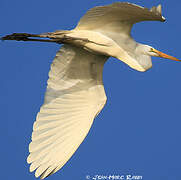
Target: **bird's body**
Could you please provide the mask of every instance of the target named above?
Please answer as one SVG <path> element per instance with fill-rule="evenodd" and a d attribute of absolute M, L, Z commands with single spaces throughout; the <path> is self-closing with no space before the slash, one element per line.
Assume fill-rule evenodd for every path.
<path fill-rule="evenodd" d="M 145 71 L 150 68 L 151 68 L 151 59 L 149 56 L 150 61 L 146 61 L 146 64 L 140 64 L 139 61 L 138 61 L 134 59 L 138 57 L 137 54 L 138 49 L 141 44 L 137 43 L 131 38 L 126 37 L 124 34 L 121 40 L 127 42 L 127 46 L 120 46 L 118 43 L 108 36 L 104 35 L 103 33 L 94 31 L 86 30 L 72 30 L 70 31 L 56 31 L 58 32 L 52 34 L 52 36 L 56 36 L 56 38 L 62 38 L 65 36 L 69 39 L 70 37 L 71 41 L 71 45 L 72 44 L 76 46 L 81 47 L 86 50 L 95 54 L 108 56 L 109 57 L 114 57 L 118 59 L 119 59 L 127 64 L 131 67 L 139 71 Z M 129 52 L 125 49 L 129 48 L 130 45 L 132 48 Z M 130 56 L 133 54 L 135 56 Z M 129 42 L 128 41 L 129 38 Z"/>
<path fill-rule="evenodd" d="M 145 71 L 152 67 L 151 56 L 157 56 L 179 61 L 179 60 L 171 56 L 165 54 L 147 45 L 138 43 L 132 38 L 130 34 L 133 24 L 142 21 L 150 21 L 152 20 L 165 22 L 165 18 L 161 15 L 161 6 L 151 8 L 151 10 L 129 3 L 118 2 L 110 5 L 97 7 L 91 9 L 83 16 L 75 29 L 68 31 L 58 31 L 51 33 L 47 33 L 36 35 L 21 33 L 17 33 L 3 37 L 2 40 L 34 41 L 53 42 L 66 44 L 58 52 L 51 66 L 47 88 L 44 101 L 33 127 L 32 140 L 29 146 L 30 154 L 26 160 L 31 164 L 30 171 L 36 170 L 35 176 L 43 179 L 59 170 L 70 158 L 84 139 L 89 131 L 94 119 L 102 109 L 106 102 L 106 97 L 102 80 L 102 76 L 103 66 L 110 55 L 122 61 L 134 69 L 140 71 Z M 41 38 L 50 38 L 48 39 L 30 39 L 30 37 Z"/>
<path fill-rule="evenodd" d="M 103 35 L 102 33 L 93 31 L 85 30 L 72 30 L 64 33 L 61 33 L 61 30 L 60 33 L 60 38 L 65 35 L 68 38 L 72 39 L 71 43 L 79 47 L 81 47 L 96 54 L 99 54 L 109 56 L 115 56 L 119 53 L 117 52 L 123 51 L 119 45 L 113 40 L 107 36 Z M 58 32 L 54 34 L 56 35 L 54 36 L 58 37 L 59 32 Z M 79 39 L 81 40 L 76 40 Z"/>
<path fill-rule="evenodd" d="M 94 31 L 86 30 L 73 30 L 69 31 L 56 31 L 58 32 L 52 34 L 51 36 L 56 36 L 56 38 L 62 38 L 65 36 L 71 39 L 71 44 L 75 45 L 76 46 L 81 47 L 86 50 L 95 54 L 104 55 L 110 57 L 114 57 L 121 60 L 122 61 L 127 64 L 134 69 L 138 70 L 139 71 L 145 71 L 150 68 L 152 67 L 151 59 L 150 56 L 146 56 L 143 53 L 142 56 L 145 56 L 143 59 L 147 58 L 147 61 L 138 61 L 141 60 L 141 59 L 139 50 L 142 45 L 133 40 L 130 36 L 127 35 L 127 36 L 123 34 L 121 38 L 121 43 L 119 40 L 119 43 L 110 37 L 106 35 L 104 35 L 104 33 Z M 111 35 L 116 37 L 117 32 L 116 34 L 114 31 Z"/>

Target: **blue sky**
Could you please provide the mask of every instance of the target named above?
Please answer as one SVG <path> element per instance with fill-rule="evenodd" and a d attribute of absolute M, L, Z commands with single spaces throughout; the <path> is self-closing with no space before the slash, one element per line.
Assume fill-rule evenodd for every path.
<path fill-rule="evenodd" d="M 112 57 L 105 65 L 104 70 L 104 84 L 108 99 L 107 105 L 95 120 L 90 132 L 85 140 L 69 162 L 57 173 L 49 177 L 48 180 L 67 179 L 71 179 L 82 180 L 86 179 L 86 175 L 123 175 L 130 174 L 143 176 L 143 180 L 176 180 L 181 179 L 181 168 L 180 164 L 181 160 L 181 145 L 180 141 L 181 137 L 181 109 L 180 111 L 181 103 L 181 63 L 154 57 L 152 69 L 144 73 L 137 72 L 131 69 L 126 65 Z M 43 98 L 46 87 L 46 83 L 51 62 L 56 52 L 59 48 L 59 45 L 48 43 L 22 42 L 13 42 L 0 42 L 0 57 L 1 61 L 0 80 L 1 84 L 0 93 L 1 124 L 0 128 L 1 146 L 0 179 L 21 179 L 30 180 L 35 179 L 33 173 L 29 173 L 29 166 L 26 162 L 26 158 L 28 154 L 28 146 L 32 131 L 32 126 L 39 108 L 43 102 Z M 88 9 L 97 5 L 102 5 L 114 2 L 113 0 L 96 0 L 62 1 L 58 0 L 46 1 L 41 0 L 37 1 L 34 0 L 26 2 L 22 0 L 10 1 L 12 0 L 0 0 L 0 14 L 1 22 L 0 35 L 3 35 L 15 32 L 23 32 L 36 33 L 49 32 L 60 29 L 70 29 L 74 27 L 81 17 Z M 129 0 L 131 2 L 148 7 L 161 3 L 163 6 L 163 14 L 167 20 L 165 23 L 155 22 L 143 22 L 135 25 L 132 32 L 133 37 L 139 42 L 150 45 L 164 52 L 181 58 L 180 40 L 180 13 L 181 1 L 177 0 L 172 1 L 168 0 L 161 0 L 137 1 Z"/>

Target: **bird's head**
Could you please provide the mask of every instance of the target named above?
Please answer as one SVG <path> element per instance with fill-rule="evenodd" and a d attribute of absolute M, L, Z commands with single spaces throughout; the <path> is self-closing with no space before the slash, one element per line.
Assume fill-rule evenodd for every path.
<path fill-rule="evenodd" d="M 143 72 L 151 68 L 152 66 L 151 56 L 166 58 L 172 60 L 177 61 L 181 61 L 181 60 L 178 59 L 174 57 L 161 52 L 150 46 L 142 44 L 138 44 L 133 54 L 132 55 L 132 60 L 129 58 L 131 60 L 124 62 L 134 69 L 138 71 L 142 71 Z"/>
<path fill-rule="evenodd" d="M 151 56 L 160 57 L 176 61 L 181 61 L 181 60 L 178 59 L 172 56 L 166 54 L 160 51 L 159 51 L 152 47 L 147 45 L 144 45 L 144 48 L 142 49 L 144 54 L 147 55 Z"/>

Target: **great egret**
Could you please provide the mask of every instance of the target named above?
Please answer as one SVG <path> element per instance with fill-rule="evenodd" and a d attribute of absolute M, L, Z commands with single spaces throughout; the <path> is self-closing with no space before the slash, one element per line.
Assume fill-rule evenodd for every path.
<path fill-rule="evenodd" d="M 95 7 L 91 9 L 83 16 L 75 29 L 68 31 L 58 31 L 51 33 L 47 33 L 36 35 L 24 33 L 16 33 L 3 37 L 2 40 L 34 41 L 51 42 L 61 43 L 65 44 L 57 53 L 51 67 L 44 103 L 39 112 L 33 127 L 32 140 L 29 146 L 30 154 L 26 161 L 31 164 L 30 171 L 36 170 L 35 176 L 43 179 L 59 170 L 70 158 L 85 138 L 92 124 L 94 119 L 102 109 L 106 102 L 106 97 L 103 85 L 102 78 L 103 65 L 110 56 L 115 57 L 129 65 L 130 67 L 139 71 L 145 71 L 152 67 L 151 56 L 155 56 L 167 58 L 172 60 L 181 61 L 176 58 L 165 54 L 147 45 L 141 44 L 134 41 L 130 34 L 133 24 L 142 21 L 159 21 L 164 22 L 165 20 L 161 12 L 161 4 L 157 7 L 152 7 L 150 10 L 137 5 L 125 2 L 118 2 L 108 5 Z"/>

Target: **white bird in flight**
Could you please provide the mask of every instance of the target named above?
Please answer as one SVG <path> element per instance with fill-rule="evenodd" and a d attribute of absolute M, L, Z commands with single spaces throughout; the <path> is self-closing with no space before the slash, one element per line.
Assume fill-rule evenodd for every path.
<path fill-rule="evenodd" d="M 145 21 L 159 21 L 164 22 L 165 18 L 162 16 L 161 5 L 149 9 L 133 4 L 125 2 L 117 2 L 109 5 L 94 7 L 87 12 L 80 20 L 75 29 L 68 31 L 61 30 L 50 33 L 46 33 L 37 35 L 24 33 L 13 33 L 0 39 L 5 40 L 32 41 L 53 42 L 66 44 L 61 47 L 57 53 L 51 67 L 47 84 L 47 89 L 45 95 L 44 103 L 41 107 L 40 111 L 37 115 L 36 120 L 33 126 L 32 141 L 29 146 L 29 155 L 26 161 L 30 164 L 30 172 L 35 170 L 35 176 L 43 179 L 61 169 L 74 153 L 87 135 L 95 117 L 97 116 L 104 106 L 107 101 L 102 80 L 102 73 L 104 64 L 109 57 L 114 57 L 122 61 L 132 68 L 138 71 L 145 71 L 152 67 L 151 56 L 156 56 L 166 58 L 173 60 L 180 61 L 176 58 L 165 54 L 157 50 L 150 46 L 138 43 L 131 37 L 131 29 L 134 23 Z"/>

